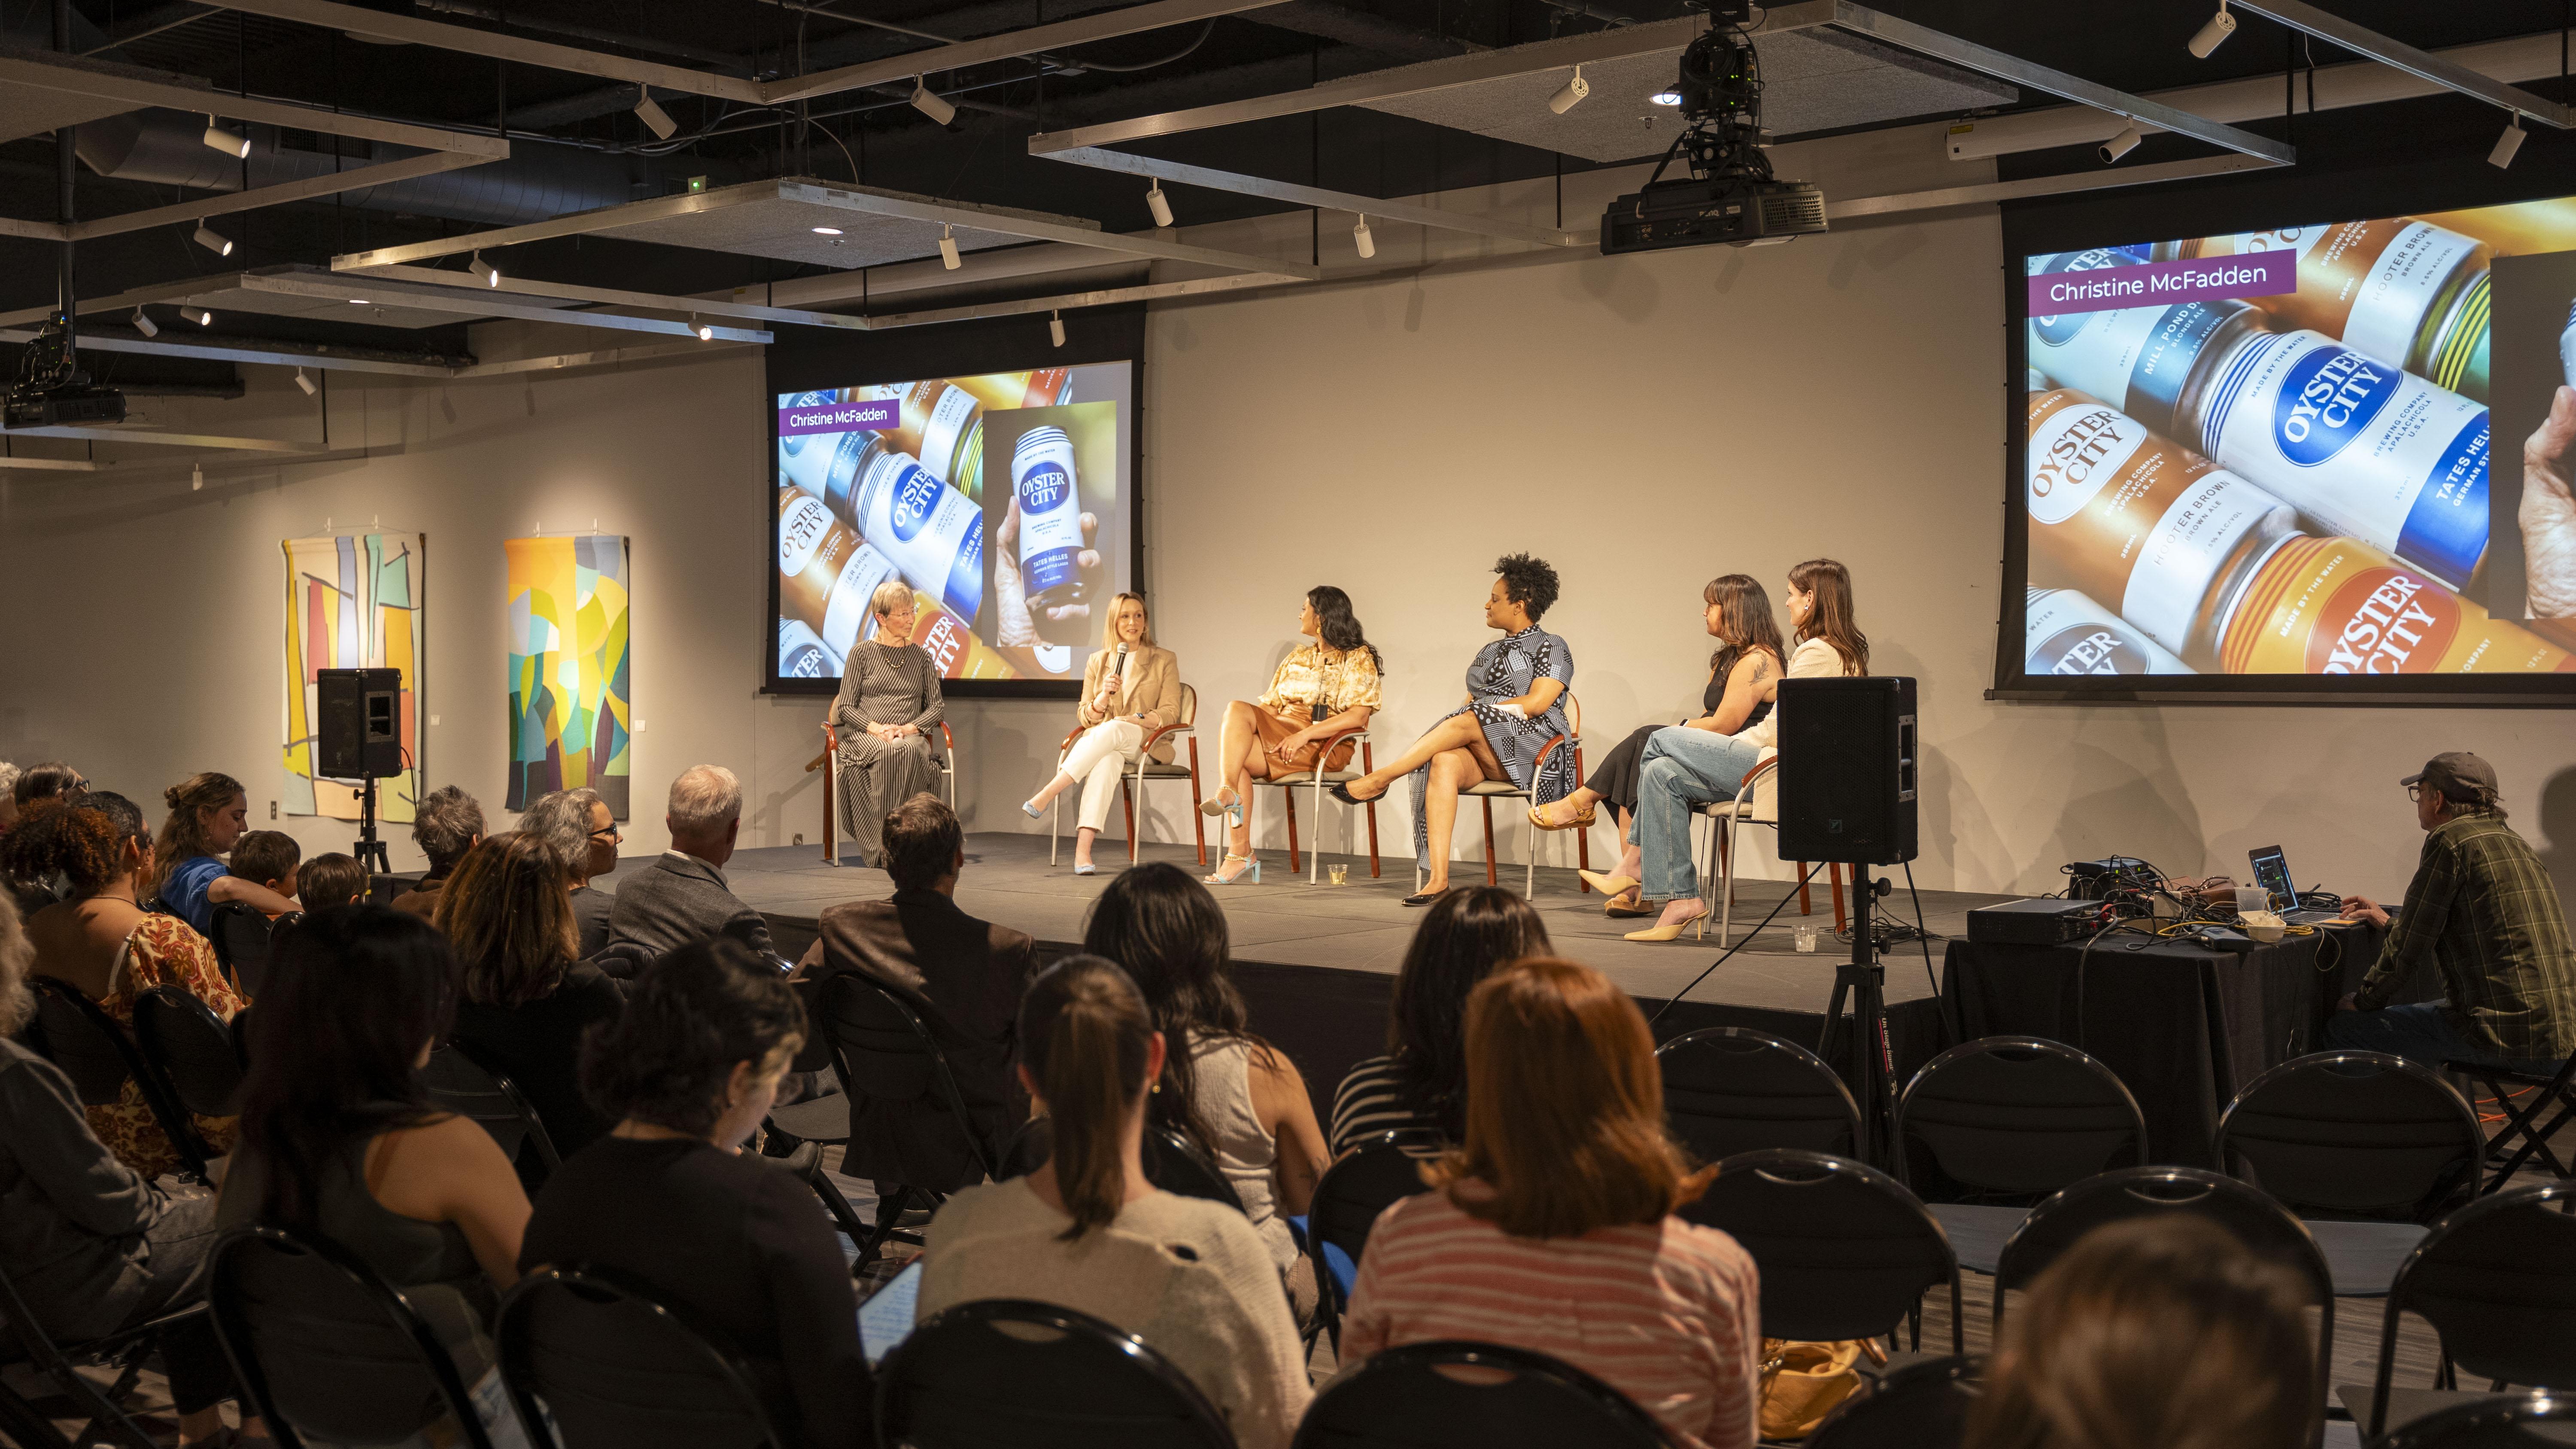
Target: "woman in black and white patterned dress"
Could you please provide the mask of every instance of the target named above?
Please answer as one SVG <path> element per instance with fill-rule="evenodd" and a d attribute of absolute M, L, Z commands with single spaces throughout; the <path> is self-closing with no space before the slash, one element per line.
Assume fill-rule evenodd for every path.
<path fill-rule="evenodd" d="M 1449 855 L 1460 790 L 1485 780 L 1510 781 L 1542 805 L 1565 797 L 1579 784 L 1572 750 L 1547 746 L 1568 731 L 1563 702 L 1575 670 L 1566 641 L 1536 627 L 1558 596 L 1558 577 L 1550 565 L 1532 556 L 1519 553 L 1497 561 L 1497 578 L 1485 606 L 1485 623 L 1505 636 L 1483 647 L 1466 674 L 1469 699 L 1388 764 L 1332 790 L 1337 797 L 1355 804 L 1382 796 L 1398 777 L 1413 776 L 1415 862 L 1425 873 L 1424 889 L 1404 901 L 1409 906 L 1425 906 L 1448 890 Z"/>

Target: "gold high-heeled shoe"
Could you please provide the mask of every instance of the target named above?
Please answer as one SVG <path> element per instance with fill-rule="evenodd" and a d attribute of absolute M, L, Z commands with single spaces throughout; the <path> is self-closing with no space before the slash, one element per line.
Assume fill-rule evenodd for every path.
<path fill-rule="evenodd" d="M 1597 820 L 1597 809 L 1588 807 L 1563 822 L 1552 822 L 1543 816 L 1542 811 L 1545 807 L 1533 805 L 1526 812 L 1531 823 L 1538 829 L 1546 831 L 1559 831 L 1590 828 Z"/>
<path fill-rule="evenodd" d="M 1693 928 L 1694 939 L 1704 939 L 1704 926 L 1711 913 L 1704 906 L 1700 912 L 1682 921 L 1660 925 L 1639 931 L 1626 933 L 1624 939 L 1636 942 L 1667 942 L 1677 939 L 1685 927 Z"/>
<path fill-rule="evenodd" d="M 1578 874 L 1592 889 L 1608 898 L 1614 898 L 1641 884 L 1639 880 L 1621 875 L 1598 873 L 1588 870 L 1579 870 Z"/>

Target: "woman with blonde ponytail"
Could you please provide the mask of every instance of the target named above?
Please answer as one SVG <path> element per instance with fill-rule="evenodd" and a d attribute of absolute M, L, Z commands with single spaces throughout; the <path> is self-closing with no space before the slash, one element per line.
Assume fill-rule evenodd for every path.
<path fill-rule="evenodd" d="M 300 909 L 295 901 L 251 881 L 229 876 L 223 858 L 246 831 L 248 811 L 245 789 L 238 780 L 219 772 L 201 772 L 163 792 L 169 811 L 153 858 L 150 888 L 162 907 L 184 920 L 201 934 L 211 936 L 214 905 L 238 900 L 273 916 Z"/>
<path fill-rule="evenodd" d="M 1262 1239 L 1241 1212 L 1219 1203 L 1161 1192 L 1146 1178 L 1140 1158 L 1150 1089 L 1162 1075 L 1168 1049 L 1134 981 L 1118 965 L 1100 956 L 1078 955 L 1051 967 L 1028 988 L 1018 1017 L 1022 1080 L 1050 1124 L 1050 1157 L 1030 1176 L 966 1189 L 947 1200 L 929 1227 L 917 1311 L 922 1319 L 955 1304 L 986 1298 L 1030 1298 L 1079 1310 L 1137 1334 L 1181 1369 L 1225 1416 L 1244 1449 L 1284 1449 L 1311 1393 L 1303 1352 L 1282 1280 Z"/>

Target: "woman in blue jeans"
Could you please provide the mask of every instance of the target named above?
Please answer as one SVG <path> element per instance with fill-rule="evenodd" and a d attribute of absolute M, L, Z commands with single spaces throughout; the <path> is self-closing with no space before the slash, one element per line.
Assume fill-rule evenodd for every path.
<path fill-rule="evenodd" d="M 1614 894 L 1639 885 L 1642 902 L 1662 905 L 1656 926 L 1626 935 L 1633 941 L 1669 941 L 1710 913 L 1701 895 L 1691 847 L 1691 816 L 1700 803 L 1733 800 L 1743 780 L 1778 737 L 1777 681 L 1765 694 L 1776 706 L 1761 720 L 1731 737 L 1684 725 L 1657 730 L 1646 744 L 1640 767 L 1639 801 L 1629 835 L 1629 850 L 1614 876 L 1586 876 L 1595 888 Z M 1830 559 L 1811 559 L 1790 569 L 1785 601 L 1798 643 L 1785 672 L 1787 678 L 1861 675 L 1867 672 L 1867 639 L 1855 626 L 1849 575 L 1843 565 Z"/>

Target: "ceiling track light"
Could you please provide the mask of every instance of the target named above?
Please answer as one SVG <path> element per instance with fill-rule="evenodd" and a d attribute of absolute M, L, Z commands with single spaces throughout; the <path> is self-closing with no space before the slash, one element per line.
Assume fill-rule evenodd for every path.
<path fill-rule="evenodd" d="M 957 107 L 930 90 L 926 84 L 926 78 L 917 76 L 915 88 L 908 101 L 916 110 L 942 127 L 950 126 L 955 119 Z"/>
<path fill-rule="evenodd" d="M 295 370 L 294 379 L 297 386 L 308 396 L 315 395 L 318 389 L 316 385 L 307 375 L 304 369 L 300 366 Z"/>
<path fill-rule="evenodd" d="M 132 316 L 133 327 L 145 338 L 156 337 L 160 329 L 148 315 L 143 307 L 138 305 Z"/>
<path fill-rule="evenodd" d="M 2190 52 L 2196 59 L 2206 59 L 2236 31 L 2237 23 L 2228 10 L 2226 0 L 2219 0 L 2217 11 L 2195 34 L 2187 46 Z"/>
<path fill-rule="evenodd" d="M 201 464 L 192 463 L 191 478 L 191 491 L 201 490 L 204 485 L 204 476 Z"/>
<path fill-rule="evenodd" d="M 677 132 L 677 125 L 664 108 L 650 96 L 649 86 L 639 85 L 639 102 L 632 111 L 659 140 L 668 140 Z"/>
<path fill-rule="evenodd" d="M 1548 102 L 1549 109 L 1556 114 L 1564 115 L 1589 95 L 1591 88 L 1583 76 L 1581 65 L 1576 65 L 1572 79 L 1566 85 L 1555 92 Z"/>
<path fill-rule="evenodd" d="M 185 320 L 202 327 L 210 325 L 213 318 L 211 311 L 189 306 L 184 306 L 179 309 L 179 315 Z"/>
<path fill-rule="evenodd" d="M 482 279 L 489 287 L 496 288 L 501 284 L 501 274 L 496 265 L 485 261 L 478 251 L 472 255 L 469 265 L 469 272 Z"/>
<path fill-rule="evenodd" d="M 2498 139 L 2487 158 L 2490 164 L 2500 169 L 2509 167 L 2519 150 L 2526 134 L 2520 126 L 2520 112 L 2511 114 L 2508 125 Z"/>
<path fill-rule="evenodd" d="M 1363 259 L 1373 258 L 1376 251 L 1372 232 L 1365 215 L 1359 215 L 1353 230 L 1354 239 L 1358 255 Z"/>
<path fill-rule="evenodd" d="M 246 158 L 251 148 L 251 142 L 247 135 L 233 131 L 221 125 L 214 115 L 209 114 L 207 126 L 202 134 L 205 146 L 236 158 Z"/>
<path fill-rule="evenodd" d="M 230 256 L 235 243 L 202 221 L 196 227 L 192 238 L 196 244 L 221 256 Z"/>
<path fill-rule="evenodd" d="M 2137 147 L 2142 139 L 2142 134 L 2137 124 L 2132 120 L 2123 130 L 2098 148 L 2101 160 L 2106 164 L 2115 163 Z"/>
<path fill-rule="evenodd" d="M 1051 345 L 1060 348 L 1065 345 L 1066 331 L 1059 311 L 1050 312 L 1050 327 Z"/>
<path fill-rule="evenodd" d="M 703 322 L 693 313 L 689 321 L 689 325 L 699 340 L 704 341 L 711 341 L 714 337 L 714 328 L 709 324 Z"/>
<path fill-rule="evenodd" d="M 1174 214 L 1157 178 L 1149 187 L 1146 202 L 1156 227 L 1167 229 L 1174 226 Z"/>
<path fill-rule="evenodd" d="M 939 250 L 944 269 L 953 271 L 959 269 L 963 264 L 953 233 L 953 225 L 943 227 L 943 235 L 939 242 Z"/>

